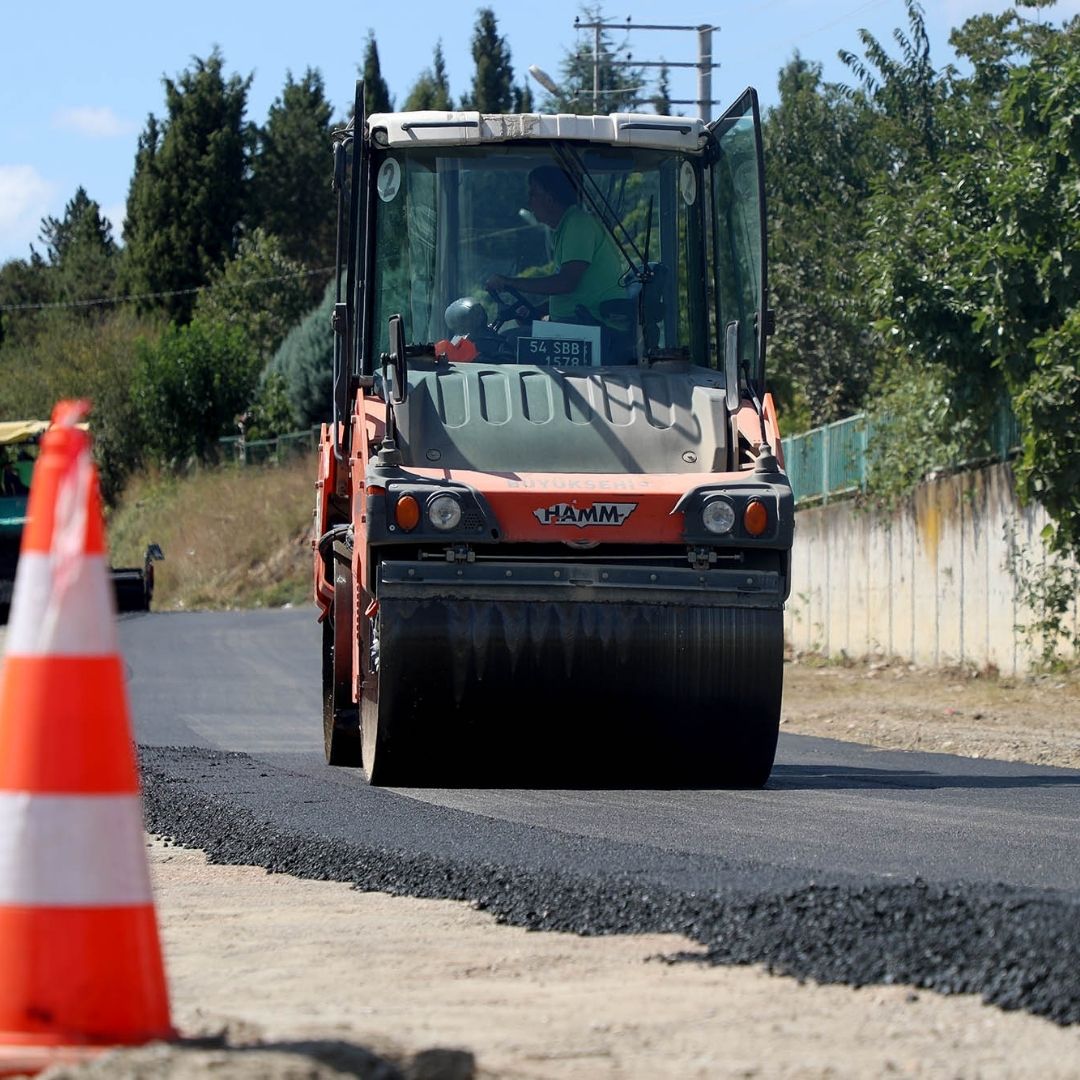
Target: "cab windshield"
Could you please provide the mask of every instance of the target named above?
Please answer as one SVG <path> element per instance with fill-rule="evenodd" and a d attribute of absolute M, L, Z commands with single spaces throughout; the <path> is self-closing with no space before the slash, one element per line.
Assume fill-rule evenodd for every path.
<path fill-rule="evenodd" d="M 657 359 L 680 359 L 710 365 L 706 278 L 708 259 L 703 240 L 706 202 L 700 156 L 667 151 L 565 144 L 557 146 L 500 144 L 473 148 L 425 147 L 379 151 L 372 162 L 375 241 L 372 336 L 376 356 L 388 350 L 388 317 L 402 314 L 407 341 L 445 351 L 452 361 L 459 341 L 467 338 L 482 361 L 568 366 L 629 365 Z M 572 287 L 560 274 L 569 265 Z"/>

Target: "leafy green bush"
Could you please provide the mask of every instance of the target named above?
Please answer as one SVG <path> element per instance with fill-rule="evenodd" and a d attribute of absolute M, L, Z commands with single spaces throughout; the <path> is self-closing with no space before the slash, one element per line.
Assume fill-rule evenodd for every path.
<path fill-rule="evenodd" d="M 232 433 L 251 400 L 257 384 L 258 370 L 243 328 L 197 318 L 185 327 L 170 326 L 156 347 L 144 346 L 139 352 L 134 381 L 134 399 L 143 430 L 148 457 L 160 464 L 174 468 L 192 458 L 211 462 L 217 458 L 219 437 Z"/>
<path fill-rule="evenodd" d="M 312 311 L 288 333 L 267 368 L 266 378 L 277 375 L 283 379 L 285 393 L 301 426 L 316 424 L 328 419 L 331 406 L 334 336 L 330 326 L 330 319 L 335 299 L 335 286 L 332 281 L 327 287 L 320 305 Z"/>
<path fill-rule="evenodd" d="M 290 329 L 297 324 L 309 307 L 307 277 L 302 266 L 284 255 L 278 238 L 256 228 L 251 234 L 240 241 L 236 255 L 210 274 L 210 287 L 200 293 L 195 306 L 195 317 L 207 322 L 217 322 L 241 327 L 247 337 L 250 349 L 262 365 L 269 361 Z"/>
<path fill-rule="evenodd" d="M 275 372 L 266 375 L 260 382 L 258 389 L 249 409 L 245 432 L 246 439 L 266 439 L 296 431 L 302 425 L 297 418 L 287 392 L 287 386 L 283 375 Z"/>
<path fill-rule="evenodd" d="M 1055 526 L 1047 524 L 1039 537 L 1049 550 L 1034 555 L 1030 547 L 1020 541 L 1013 526 L 1006 526 L 1005 537 L 1008 548 L 1006 568 L 1013 579 L 1021 608 L 1028 613 L 1024 620 L 1015 625 L 1030 650 L 1038 648 L 1040 666 L 1045 670 L 1062 670 L 1071 666 L 1080 658 L 1080 633 L 1075 628 L 1073 614 L 1077 596 L 1080 591 L 1080 565 L 1055 550 Z"/>
<path fill-rule="evenodd" d="M 1018 467 L 1018 476 L 1024 488 L 1042 504 L 1055 520 L 1056 525 L 1050 538 L 1052 550 L 1080 553 L 1080 417 L 1080 306 L 1076 306 L 1058 326 L 1034 341 L 1035 368 L 1015 400 L 1023 437 L 1023 455 Z"/>
<path fill-rule="evenodd" d="M 867 450 L 867 498 L 876 507 L 890 512 L 920 483 L 933 473 L 954 467 L 977 456 L 985 426 L 977 413 L 958 410 L 949 371 L 941 366 L 904 358 L 878 376 L 872 398 L 874 404 L 867 412 L 871 434 Z"/>
<path fill-rule="evenodd" d="M 88 321 L 85 316 L 65 311 L 48 311 L 36 322 L 36 332 L 27 340 L 7 339 L 0 348 L 0 417 L 7 419 L 48 419 L 55 403 L 62 398 L 89 398 L 93 405 L 91 424 L 105 501 L 114 503 L 130 471 L 138 466 L 142 455 L 141 422 L 131 393 L 140 348 L 152 348 L 162 333 L 158 322 L 137 315 L 128 307 Z"/>
<path fill-rule="evenodd" d="M 1080 144 L 1080 20 L 1070 20 L 1060 28 L 1025 20 L 1014 10 L 996 18 L 971 20 L 957 39 L 975 66 L 971 78 L 955 80 L 938 118 L 935 166 L 877 187 L 872 203 L 872 224 L 861 263 L 870 294 L 884 328 L 916 356 L 946 371 L 950 397 L 949 438 L 961 442 L 974 414 L 991 412 L 1005 395 L 1011 402 L 1024 438 L 1017 473 L 1021 495 L 1038 500 L 1056 520 L 1049 539 L 1052 551 L 1080 556 L 1080 485 L 1075 468 L 1080 442 Z"/>

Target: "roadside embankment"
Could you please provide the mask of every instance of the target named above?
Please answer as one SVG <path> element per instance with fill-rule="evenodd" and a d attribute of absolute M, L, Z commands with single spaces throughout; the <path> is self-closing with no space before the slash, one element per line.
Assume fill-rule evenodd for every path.
<path fill-rule="evenodd" d="M 199 469 L 187 475 L 145 474 L 132 479 L 119 506 L 108 516 L 110 554 L 114 565 L 139 565 L 148 542 L 159 543 L 166 558 L 156 565 L 154 611 L 274 606 L 307 601 L 311 596 L 311 531 L 315 467 L 312 457 L 301 456 L 279 465 L 226 466 Z"/>

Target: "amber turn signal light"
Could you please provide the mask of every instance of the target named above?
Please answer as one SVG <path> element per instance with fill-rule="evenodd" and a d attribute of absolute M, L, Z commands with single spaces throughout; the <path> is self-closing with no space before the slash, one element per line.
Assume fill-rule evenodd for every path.
<path fill-rule="evenodd" d="M 411 495 L 402 495 L 395 504 L 395 519 L 398 526 L 405 531 L 410 531 L 416 527 L 420 520 L 421 512 L 416 498 Z"/>
<path fill-rule="evenodd" d="M 750 535 L 756 537 L 763 534 L 768 526 L 768 512 L 766 506 L 758 500 L 751 500 L 746 506 L 743 516 L 743 525 L 746 532 Z"/>

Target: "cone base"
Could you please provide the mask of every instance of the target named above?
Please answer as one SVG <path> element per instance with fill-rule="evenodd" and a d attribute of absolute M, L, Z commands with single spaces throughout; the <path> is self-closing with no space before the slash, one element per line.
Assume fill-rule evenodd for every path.
<path fill-rule="evenodd" d="M 10 1046 L 0 1045 L 0 1077 L 6 1077 L 39 1073 L 55 1065 L 81 1065 L 93 1059 L 113 1048 L 108 1046 L 88 1047 L 44 1046 Z M 0 1033 L 0 1044 L 5 1038 L 4 1034 Z"/>
<path fill-rule="evenodd" d="M 136 1045 L 169 1035 L 172 1030 L 154 910 L 148 905 L 134 908 L 69 909 L 0 907 L 0 1048 L 6 1045 Z"/>
<path fill-rule="evenodd" d="M 36 1074 L 56 1065 L 81 1065 L 111 1051 L 139 1046 L 158 1041 L 171 1042 L 179 1039 L 179 1032 L 170 1029 L 129 1043 L 116 1042 L 97 1044 L 73 1045 L 59 1041 L 53 1042 L 47 1037 L 29 1037 L 19 1033 L 0 1032 L 0 1078 Z"/>

